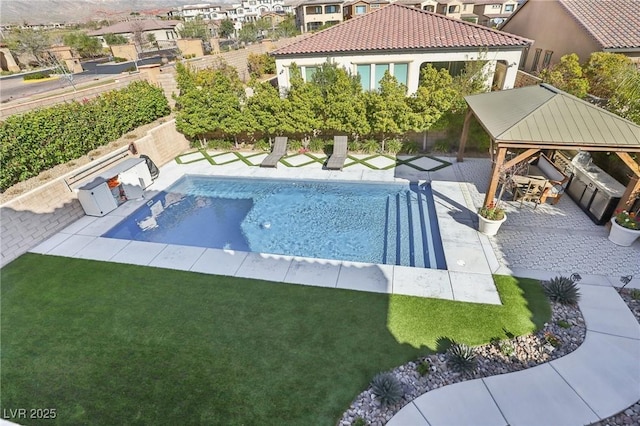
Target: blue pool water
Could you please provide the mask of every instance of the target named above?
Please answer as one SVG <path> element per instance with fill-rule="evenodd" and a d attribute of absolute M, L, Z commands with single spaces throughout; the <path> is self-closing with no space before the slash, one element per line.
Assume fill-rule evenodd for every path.
<path fill-rule="evenodd" d="M 165 191 L 160 193 L 103 236 L 114 238 L 223 249 L 375 263 L 446 269 L 441 241 L 430 187 L 414 184 L 308 181 L 301 181 L 185 176 Z"/>

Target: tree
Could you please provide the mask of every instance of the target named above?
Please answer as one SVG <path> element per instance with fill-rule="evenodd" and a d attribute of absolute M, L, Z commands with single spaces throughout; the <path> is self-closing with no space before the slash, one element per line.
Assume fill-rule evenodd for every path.
<path fill-rule="evenodd" d="M 416 118 L 407 102 L 406 93 L 406 86 L 399 83 L 387 70 L 380 82 L 380 87 L 379 91 L 371 92 L 367 92 L 365 96 L 365 102 L 367 110 L 367 117 L 373 133 L 380 135 L 382 142 L 382 149 L 384 152 L 386 139 L 403 134 L 415 126 Z"/>
<path fill-rule="evenodd" d="M 627 69 L 633 66 L 631 61 L 626 55 L 604 52 L 593 52 L 583 69 L 584 75 L 589 81 L 589 93 L 600 98 L 609 99 L 614 93 L 617 87 L 621 84 L 622 80 L 627 74 Z"/>
<path fill-rule="evenodd" d="M 281 98 L 277 89 L 267 82 L 254 82 L 252 85 L 254 95 L 248 98 L 244 112 L 251 127 L 270 139 L 274 135 L 282 135 L 283 124 L 286 120 L 285 105 L 284 100 Z"/>
<path fill-rule="evenodd" d="M 589 82 L 583 75 L 582 68 L 579 63 L 579 57 L 574 53 L 561 57 L 560 62 L 548 69 L 543 70 L 540 75 L 544 82 L 552 85 L 579 98 L 584 98 L 588 92 L 589 88 Z"/>
<path fill-rule="evenodd" d="M 416 93 L 409 98 L 408 102 L 412 110 L 415 115 L 414 130 L 426 132 L 446 113 L 452 109 L 460 95 L 454 85 L 454 81 L 450 74 L 444 69 L 436 70 L 430 63 L 421 69 L 419 85 Z"/>
<path fill-rule="evenodd" d="M 369 133 L 370 129 L 366 114 L 366 109 L 358 76 L 351 76 L 345 69 L 332 62 L 327 61 L 319 67 L 312 77 L 312 84 L 317 86 L 322 98 L 320 109 L 322 116 L 324 130 L 351 134 L 353 138 L 357 139 L 361 136 Z"/>
<path fill-rule="evenodd" d="M 625 70 L 621 79 L 618 85 L 614 90 L 612 95 L 607 105 L 607 109 L 614 113 L 635 123 L 640 125 L 640 71 L 632 67 L 630 67 Z"/>
<path fill-rule="evenodd" d="M 80 32 L 72 32 L 64 36 L 63 39 L 64 44 L 77 52 L 82 58 L 97 56 L 101 52 L 102 48 L 100 41 L 97 38 L 88 36 L 86 33 Z"/>
<path fill-rule="evenodd" d="M 116 45 L 123 45 L 128 43 L 128 42 L 127 38 L 120 34 L 106 34 L 103 36 L 105 41 L 109 46 Z"/>
<path fill-rule="evenodd" d="M 310 138 L 316 136 L 319 132 L 322 126 L 322 121 L 319 114 L 322 97 L 317 86 L 303 81 L 300 69 L 293 63 L 290 68 L 290 82 L 291 86 L 287 94 L 285 102 L 285 110 L 288 118 L 283 124 L 283 129 L 285 133 L 299 133 L 304 139 L 303 143 L 307 146 Z"/>
<path fill-rule="evenodd" d="M 144 32 L 144 27 L 143 23 L 139 21 L 136 21 L 131 23 L 130 27 L 132 31 L 132 39 L 137 49 L 142 50 L 145 43 Z"/>
<path fill-rule="evenodd" d="M 228 19 L 224 19 L 226 20 L 221 21 L 218 32 L 221 38 L 228 38 L 232 35 L 234 34 L 235 28 L 235 27 L 232 21 Z"/>
<path fill-rule="evenodd" d="M 253 23 L 245 23 L 239 32 L 238 37 L 239 41 L 247 43 L 251 43 L 257 41 L 258 37 L 258 31 L 256 27 Z"/>
<path fill-rule="evenodd" d="M 32 56 L 40 64 L 46 64 L 48 60 L 47 50 L 50 46 L 50 40 L 48 34 L 42 31 L 27 28 L 25 29 L 18 29 L 12 31 L 6 41 L 10 49 L 11 50 L 19 54 L 24 54 Z"/>
<path fill-rule="evenodd" d="M 286 18 L 281 22 L 277 26 L 276 32 L 279 37 L 291 37 L 299 34 L 299 31 L 296 26 L 295 21 L 295 17 L 289 13 Z"/>
<path fill-rule="evenodd" d="M 201 16 L 197 16 L 194 20 L 187 21 L 183 23 L 182 28 L 178 30 L 178 33 L 181 38 L 189 38 L 200 39 L 203 41 L 207 41 L 209 37 L 209 32 L 206 24 Z"/>

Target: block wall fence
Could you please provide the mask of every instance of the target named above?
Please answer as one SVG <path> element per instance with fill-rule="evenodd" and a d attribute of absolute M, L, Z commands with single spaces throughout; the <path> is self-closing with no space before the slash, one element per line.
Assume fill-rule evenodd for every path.
<path fill-rule="evenodd" d="M 77 198 L 77 193 L 67 188 L 66 179 L 112 155 L 111 153 L 93 162 L 30 191 L 0 206 L 0 250 L 1 254 L 0 267 L 2 267 L 83 216 L 84 212 Z M 133 142 L 139 154 L 144 154 L 150 157 L 159 167 L 171 161 L 178 155 L 189 148 L 189 141 L 175 129 L 175 120 L 171 120 L 148 131 L 145 136 Z M 80 181 L 72 187 L 82 186 Z"/>

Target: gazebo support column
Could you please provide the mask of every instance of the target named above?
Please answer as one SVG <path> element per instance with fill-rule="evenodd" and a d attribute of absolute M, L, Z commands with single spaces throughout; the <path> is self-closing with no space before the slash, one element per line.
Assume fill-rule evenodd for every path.
<path fill-rule="evenodd" d="M 635 174 L 631 178 L 615 210 L 625 210 L 629 208 L 632 203 L 632 196 L 640 194 L 640 167 L 636 161 L 626 152 L 615 152 L 631 170 Z"/>
<path fill-rule="evenodd" d="M 489 206 L 494 200 L 498 185 L 499 184 L 500 172 L 503 168 L 503 164 L 506 156 L 507 148 L 498 146 L 497 156 L 494 163 L 490 180 L 489 186 L 487 190 L 484 202 L 484 206 Z"/>
<path fill-rule="evenodd" d="M 473 114 L 472 108 L 468 107 L 467 110 L 464 121 L 463 126 L 457 157 L 457 162 L 463 162 L 464 151 L 468 137 L 469 130 L 471 118 Z"/>

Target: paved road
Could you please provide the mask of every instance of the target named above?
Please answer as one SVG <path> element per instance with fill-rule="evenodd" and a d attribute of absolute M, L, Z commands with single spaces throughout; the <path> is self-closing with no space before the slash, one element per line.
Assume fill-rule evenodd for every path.
<path fill-rule="evenodd" d="M 25 82 L 23 79 L 24 74 L 17 74 L 15 75 L 7 76 L 0 79 L 0 103 L 4 103 L 21 99 L 59 89 L 66 88 L 72 88 L 71 82 L 63 76 L 55 80 L 41 81 L 33 81 Z M 89 61 L 82 64 L 85 71 L 81 73 L 73 74 L 73 83 L 77 86 L 89 84 L 92 81 L 107 78 L 113 78 L 128 69 L 135 68 L 135 63 L 132 61 L 115 64 L 113 63 L 101 63 L 101 61 Z M 137 62 L 138 65 L 157 64 L 162 63 L 162 56 L 156 56 L 150 58 L 142 59 Z"/>

